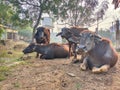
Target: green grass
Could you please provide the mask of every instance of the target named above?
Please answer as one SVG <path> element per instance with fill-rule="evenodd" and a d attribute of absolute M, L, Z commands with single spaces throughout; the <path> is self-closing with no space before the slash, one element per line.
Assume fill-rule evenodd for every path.
<path fill-rule="evenodd" d="M 21 51 L 9 50 L 14 54 L 9 54 L 8 53 L 7 54 L 8 50 L 1 50 L 0 53 L 0 81 L 2 81 L 6 79 L 8 75 L 10 75 L 11 72 L 9 71 L 13 68 L 14 68 L 19 64 L 23 64 L 26 63 L 19 58 L 23 55 Z"/>
<path fill-rule="evenodd" d="M 3 63 L 5 63 L 5 60 L 0 60 L 1 65 Z"/>
<path fill-rule="evenodd" d="M 6 77 L 2 74 L 0 74 L 0 81 L 2 81 L 6 79 Z"/>
<path fill-rule="evenodd" d="M 20 86 L 21 85 L 17 82 L 12 84 L 15 86 L 13 87 L 19 88 Z"/>
<path fill-rule="evenodd" d="M 22 58 L 21 58 L 23 55 L 22 51 L 22 47 L 17 47 L 16 49 L 12 48 L 14 46 L 9 45 L 7 46 L 1 46 L 0 49 L 0 82 L 6 79 L 7 77 L 8 76 L 12 74 L 11 72 L 13 68 L 14 70 L 17 66 L 21 65 L 25 65 L 28 64 L 29 65 L 28 61 L 22 60 Z M 17 83 L 14 84 L 15 87 L 19 87 L 19 84 Z M 13 53 L 12 54 L 8 54 L 9 51 Z M 17 46 L 21 46 L 21 42 L 19 43 L 20 45 Z M 36 54 L 31 54 L 34 55 Z"/>
<path fill-rule="evenodd" d="M 76 89 L 79 90 L 80 90 L 81 86 L 81 84 L 80 83 L 76 83 Z"/>
<path fill-rule="evenodd" d="M 11 70 L 15 68 L 20 65 L 26 65 L 28 63 L 24 61 L 20 61 L 19 59 L 17 60 L 13 60 L 13 61 L 8 63 L 8 62 L 3 66 L 2 64 L 0 67 L 0 81 L 2 81 L 6 79 L 7 77 L 7 76 L 11 75 Z"/>
<path fill-rule="evenodd" d="M 5 58 L 3 57 L 8 58 L 6 57 L 11 58 L 17 58 L 23 55 L 24 54 L 20 51 L 10 50 L 3 50 L 5 51 L 1 51 L 0 54 L 0 58 Z M 12 53 L 13 54 L 8 54 L 8 51 L 11 51 Z"/>
<path fill-rule="evenodd" d="M 4 66 L 0 66 L 0 81 L 1 81 L 5 80 L 8 75 L 9 75 L 10 69 L 9 67 Z"/>

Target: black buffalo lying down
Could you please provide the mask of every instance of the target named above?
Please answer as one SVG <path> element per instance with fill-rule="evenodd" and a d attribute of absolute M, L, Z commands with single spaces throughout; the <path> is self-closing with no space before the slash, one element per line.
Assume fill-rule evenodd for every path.
<path fill-rule="evenodd" d="M 79 43 L 77 47 L 78 51 L 80 50 L 86 53 L 87 54 L 86 58 L 84 58 L 83 62 L 80 67 L 81 67 L 82 70 L 86 70 L 87 68 L 87 67 L 92 70 L 93 73 L 97 73 L 106 72 L 110 69 L 109 68 L 113 67 L 116 63 L 118 59 L 118 57 L 117 53 L 111 44 L 111 41 L 107 39 L 103 38 L 98 35 L 97 36 L 94 32 L 88 31 L 84 31 L 82 32 L 81 32 L 79 40 Z"/>
<path fill-rule="evenodd" d="M 67 58 L 69 55 L 69 46 L 66 44 L 61 44 L 53 43 L 45 45 L 37 45 L 34 43 L 32 43 L 27 47 L 23 50 L 24 55 L 25 54 L 35 52 L 40 53 L 41 54 L 40 58 L 43 59 L 47 59 L 62 58 Z"/>

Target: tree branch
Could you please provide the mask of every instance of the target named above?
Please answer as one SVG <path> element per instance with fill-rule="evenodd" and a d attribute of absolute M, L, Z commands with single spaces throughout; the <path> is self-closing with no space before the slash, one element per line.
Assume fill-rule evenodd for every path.
<path fill-rule="evenodd" d="M 24 1 L 18 0 L 18 3 L 22 5 L 26 5 L 26 4 L 36 7 L 40 7 L 40 5 L 36 5 L 28 2 L 29 1 Z"/>

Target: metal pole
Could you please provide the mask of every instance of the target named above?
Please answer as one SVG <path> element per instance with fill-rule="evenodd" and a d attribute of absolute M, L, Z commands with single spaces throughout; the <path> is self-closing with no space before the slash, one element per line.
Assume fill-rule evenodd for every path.
<path fill-rule="evenodd" d="M 98 20 L 99 22 L 98 18 L 98 14 L 97 17 L 97 23 L 96 32 L 95 30 L 96 34 L 98 34 L 98 30 L 99 24 Z"/>
<path fill-rule="evenodd" d="M 119 20 L 116 20 L 116 48 L 119 49 L 120 48 L 119 44 L 120 46 L 120 37 L 119 24 Z"/>

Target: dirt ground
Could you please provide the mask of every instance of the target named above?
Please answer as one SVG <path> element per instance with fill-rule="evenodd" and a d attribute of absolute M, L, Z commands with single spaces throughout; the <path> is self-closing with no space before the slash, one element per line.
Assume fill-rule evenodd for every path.
<path fill-rule="evenodd" d="M 28 63 L 21 65 L 19 65 L 16 67 L 11 71 L 11 75 L 8 75 L 8 78 L 0 83 L 0 90 L 120 90 L 120 61 L 117 62 L 116 66 L 110 69 L 107 73 L 99 74 L 94 74 L 89 70 L 85 71 L 81 71 L 79 67 L 79 64 L 71 64 L 71 59 L 62 59 L 46 60 L 42 60 L 34 58 L 30 60 L 25 61 Z"/>

